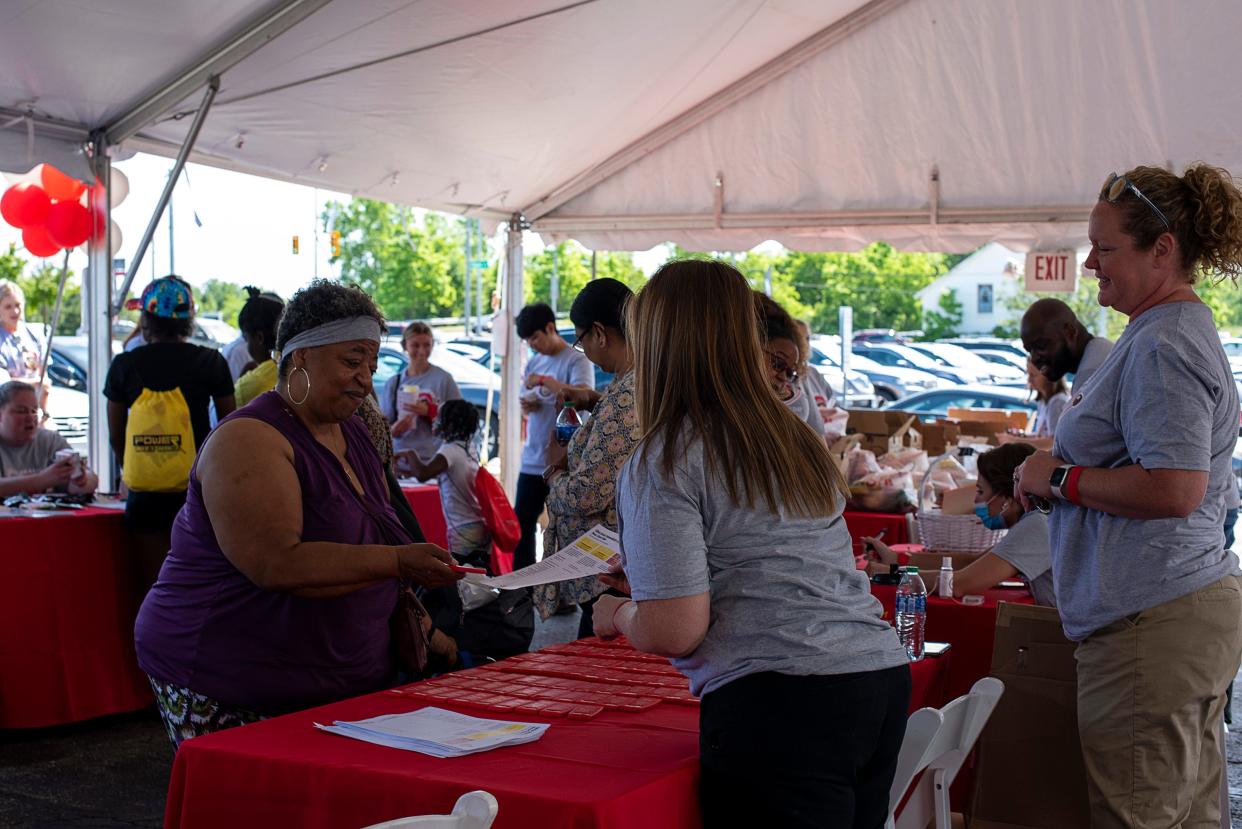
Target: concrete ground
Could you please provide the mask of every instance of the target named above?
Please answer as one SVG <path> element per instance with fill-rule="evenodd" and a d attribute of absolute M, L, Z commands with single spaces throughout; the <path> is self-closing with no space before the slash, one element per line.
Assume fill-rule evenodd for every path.
<path fill-rule="evenodd" d="M 0 731 L 0 829 L 119 829 L 137 827 L 156 829 L 162 825 L 166 789 L 174 755 L 154 709 L 132 714 L 109 717 L 70 726 L 32 731 Z M 1228 749 L 1231 810 L 1236 825 L 1242 828 L 1242 700 L 1235 696 L 1234 716 L 1237 727 L 1228 736 Z M 537 625 L 533 649 L 575 638 L 579 618 L 576 611 Z"/>

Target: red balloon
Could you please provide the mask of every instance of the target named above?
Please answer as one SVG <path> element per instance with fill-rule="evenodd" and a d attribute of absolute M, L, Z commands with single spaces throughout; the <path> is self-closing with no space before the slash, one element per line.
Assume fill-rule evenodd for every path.
<path fill-rule="evenodd" d="M 38 257 L 49 257 L 60 251 L 61 247 L 51 238 L 43 227 L 28 227 L 22 231 L 23 242 L 28 252 Z"/>
<path fill-rule="evenodd" d="M 0 214 L 12 226 L 23 229 L 42 225 L 46 218 L 51 205 L 50 199 L 42 188 L 33 183 L 19 183 L 9 188 L 0 200 Z"/>
<path fill-rule="evenodd" d="M 82 182 L 67 175 L 52 165 L 44 163 L 38 166 L 39 175 L 43 188 L 50 198 L 54 200 L 77 200 L 86 189 L 86 185 Z"/>
<path fill-rule="evenodd" d="M 90 236 L 92 227 L 90 212 L 77 201 L 58 201 L 50 207 L 44 227 L 52 240 L 62 247 L 75 247 L 86 241 Z"/>

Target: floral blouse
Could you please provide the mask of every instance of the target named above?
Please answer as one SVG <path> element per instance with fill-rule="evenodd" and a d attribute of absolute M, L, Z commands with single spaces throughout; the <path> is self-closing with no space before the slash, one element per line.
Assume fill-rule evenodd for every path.
<path fill-rule="evenodd" d="M 544 557 L 550 556 L 566 546 L 597 523 L 615 531 L 618 527 L 615 499 L 616 481 L 622 466 L 641 437 L 634 393 L 634 374 L 631 370 L 607 387 L 592 414 L 577 431 L 568 446 L 568 470 L 551 479 L 547 506 L 549 522 L 544 534 Z M 607 588 L 594 577 L 579 579 L 534 587 L 534 602 L 542 618 L 546 619 L 564 605 L 588 602 Z"/>

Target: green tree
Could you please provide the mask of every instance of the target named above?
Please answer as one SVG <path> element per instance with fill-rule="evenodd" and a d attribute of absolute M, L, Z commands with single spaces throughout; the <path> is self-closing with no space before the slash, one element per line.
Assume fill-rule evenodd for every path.
<path fill-rule="evenodd" d="M 331 261 L 340 263 L 342 279 L 367 291 L 390 319 L 424 318 L 459 315 L 462 311 L 465 264 L 463 220 L 431 212 L 424 213 L 420 222 L 411 208 L 368 199 L 354 199 L 346 206 L 330 202 L 323 216 L 324 230 L 334 229 L 341 232 L 341 253 Z M 485 285 L 494 282 L 494 265 L 489 278 L 484 279 Z"/>
<path fill-rule="evenodd" d="M 61 269 L 47 262 L 43 262 L 29 274 L 25 273 L 25 261 L 16 255 L 15 245 L 10 245 L 8 251 L 0 257 L 0 279 L 9 279 L 19 285 L 25 297 L 25 318 L 30 323 L 50 324 L 54 312 L 57 294 L 62 273 Z M 60 336 L 76 334 L 81 322 L 81 297 L 80 280 L 70 271 L 66 282 L 59 322 L 55 333 Z"/>
<path fill-rule="evenodd" d="M 591 267 L 592 254 L 573 242 L 566 242 L 526 257 L 524 264 L 525 282 L 525 303 L 544 302 L 551 304 L 551 288 L 554 265 L 557 274 L 558 290 L 557 310 L 559 314 L 567 313 L 575 297 L 592 278 Z M 597 252 L 595 278 L 615 278 L 636 291 L 646 282 L 645 276 L 633 261 L 632 255 L 624 252 Z"/>
<path fill-rule="evenodd" d="M 222 320 L 235 327 L 237 326 L 237 317 L 248 296 L 244 288 L 232 283 L 213 278 L 207 281 L 196 293 L 195 302 L 197 312 L 219 313 Z"/>
<path fill-rule="evenodd" d="M 923 318 L 923 330 L 927 339 L 938 339 L 957 336 L 963 319 L 964 305 L 958 300 L 956 289 L 950 289 L 939 296 L 938 303 L 939 311 L 925 311 Z"/>
<path fill-rule="evenodd" d="M 1041 298 L 1054 297 L 1062 300 L 1072 309 L 1080 321 L 1093 333 L 1115 339 L 1127 325 L 1125 316 L 1111 309 L 1102 310 L 1097 300 L 1097 280 L 1080 274 L 1075 292 L 1071 294 L 1036 293 L 1021 291 L 1006 299 L 1005 306 L 1016 314 L 1014 322 L 994 328 L 993 334 L 998 337 L 1015 338 L 1020 334 L 1020 316 L 1032 303 Z M 1105 321 L 1105 330 L 1101 331 L 1100 319 L 1103 313 Z"/>

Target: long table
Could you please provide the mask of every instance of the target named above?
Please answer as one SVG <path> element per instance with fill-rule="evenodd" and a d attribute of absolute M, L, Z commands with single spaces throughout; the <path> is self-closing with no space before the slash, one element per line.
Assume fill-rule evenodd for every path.
<path fill-rule="evenodd" d="M 86 509 L 71 514 L 0 518 L 0 566 L 4 575 L 0 582 L 0 729 L 44 727 L 140 709 L 152 703 L 151 688 L 135 662 L 132 625 L 140 602 L 122 514 L 114 510 Z"/>
<path fill-rule="evenodd" d="M 407 815 L 448 812 L 461 793 L 482 787 L 499 800 L 498 828 L 536 826 L 545 829 L 678 829 L 700 825 L 696 793 L 698 770 L 698 708 L 667 702 L 640 712 L 608 711 L 586 720 L 517 713 L 499 714 L 448 701 L 436 701 L 437 706 L 476 716 L 552 724 L 538 742 L 447 760 L 363 743 L 318 731 L 312 724 L 412 711 L 428 702 L 383 691 L 187 741 L 178 752 L 170 782 L 165 827 L 191 829 L 285 826 L 350 829 Z M 943 684 L 952 655 L 913 664 L 914 690 L 911 709 L 943 703 Z M 496 668 L 478 668 L 461 675 L 491 675 L 502 675 Z"/>

